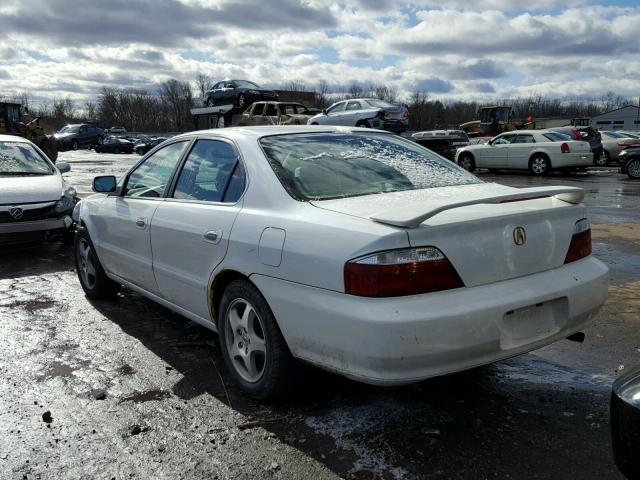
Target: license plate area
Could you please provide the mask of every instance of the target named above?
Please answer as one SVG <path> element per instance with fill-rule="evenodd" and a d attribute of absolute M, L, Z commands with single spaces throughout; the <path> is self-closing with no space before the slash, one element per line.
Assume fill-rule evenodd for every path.
<path fill-rule="evenodd" d="M 501 348 L 505 350 L 515 348 L 541 340 L 558 332 L 564 327 L 568 314 L 568 298 L 563 297 L 508 311 L 503 315 L 501 333 Z"/>

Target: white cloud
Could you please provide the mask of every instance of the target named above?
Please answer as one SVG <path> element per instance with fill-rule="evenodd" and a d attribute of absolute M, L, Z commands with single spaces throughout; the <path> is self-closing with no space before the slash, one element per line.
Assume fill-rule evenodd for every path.
<path fill-rule="evenodd" d="M 626 96 L 636 95 L 640 47 L 637 35 L 640 9 L 591 5 L 581 8 L 582 0 L 559 3 L 552 0 L 533 2 L 501 0 L 435 2 L 426 0 L 393 1 L 389 0 L 276 0 L 272 2 L 217 0 L 153 0 L 97 2 L 90 0 L 54 0 L 44 3 L 34 0 L 11 0 L 0 5 L 0 24 L 5 40 L 0 48 L 0 96 L 26 91 L 40 99 L 69 95 L 79 100 L 93 99 L 103 86 L 148 89 L 170 77 L 191 81 L 199 71 L 217 78 L 246 78 L 275 87 L 296 80 L 314 88 L 321 79 L 333 86 L 388 84 L 406 96 L 417 89 L 429 90 L 433 96 L 452 99 L 471 98 L 479 100 L 534 93 L 556 96 L 599 96 L 609 89 Z"/>

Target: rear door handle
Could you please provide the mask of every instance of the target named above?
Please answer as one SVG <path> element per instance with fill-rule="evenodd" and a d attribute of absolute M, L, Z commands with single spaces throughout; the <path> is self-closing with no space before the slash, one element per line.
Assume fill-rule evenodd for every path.
<path fill-rule="evenodd" d="M 205 241 L 216 244 L 219 243 L 222 237 L 222 231 L 220 230 L 211 230 L 204 233 L 204 237 Z"/>
<path fill-rule="evenodd" d="M 144 229 L 146 226 L 146 219 L 144 218 L 138 218 L 135 223 L 137 227 Z"/>

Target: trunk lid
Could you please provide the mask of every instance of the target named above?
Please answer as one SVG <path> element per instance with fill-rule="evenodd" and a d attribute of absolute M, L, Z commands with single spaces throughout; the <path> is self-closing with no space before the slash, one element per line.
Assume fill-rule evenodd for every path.
<path fill-rule="evenodd" d="M 573 153 L 584 153 L 586 154 L 591 153 L 591 146 L 589 142 L 583 141 L 570 141 L 566 142 L 563 142 L 569 144 L 570 151 Z"/>
<path fill-rule="evenodd" d="M 584 206 L 575 204 L 582 199 L 581 189 L 566 187 L 518 189 L 495 184 L 479 184 L 400 192 L 343 199 L 311 202 L 318 207 L 372 220 L 406 230 L 411 247 L 436 246 L 446 255 L 467 287 L 477 286 L 532 274 L 562 266 L 572 237 L 575 222 L 585 216 Z M 519 226 L 524 230 L 525 241 L 521 245 L 521 232 L 515 233 Z M 535 198 L 530 200 L 518 201 L 524 198 Z"/>

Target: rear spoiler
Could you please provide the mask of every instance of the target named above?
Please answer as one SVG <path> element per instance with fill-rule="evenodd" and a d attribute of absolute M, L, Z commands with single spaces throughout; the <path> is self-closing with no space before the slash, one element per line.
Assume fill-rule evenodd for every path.
<path fill-rule="evenodd" d="M 402 210 L 394 209 L 384 210 L 371 216 L 370 219 L 376 222 L 406 228 L 415 228 L 426 220 L 444 211 L 461 207 L 480 204 L 495 204 L 537 199 L 547 197 L 553 197 L 571 204 L 580 204 L 584 198 L 585 192 L 582 188 L 574 187 L 535 187 L 516 189 L 512 192 L 493 195 L 479 195 L 475 198 L 458 201 L 451 198 L 436 199 L 412 204 L 402 208 Z"/>

